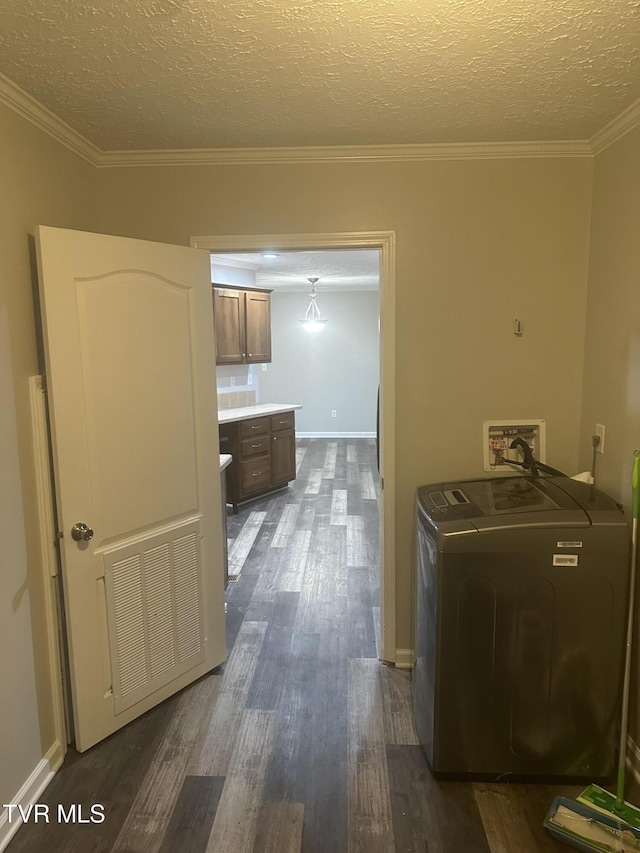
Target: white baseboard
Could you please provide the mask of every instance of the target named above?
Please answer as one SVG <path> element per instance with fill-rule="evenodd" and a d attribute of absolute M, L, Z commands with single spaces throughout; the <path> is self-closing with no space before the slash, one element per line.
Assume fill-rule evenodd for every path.
<path fill-rule="evenodd" d="M 301 432 L 296 429 L 296 438 L 373 438 L 377 437 L 375 432 Z"/>
<path fill-rule="evenodd" d="M 62 763 L 64 756 L 64 750 L 57 740 L 38 763 L 13 799 L 12 803 L 19 803 L 25 808 L 37 802 L 40 795 L 48 785 Z M 8 810 L 4 808 L 0 816 L 0 853 L 5 849 L 14 835 L 22 824 L 22 820 L 14 809 L 11 824 L 8 820 Z"/>
<path fill-rule="evenodd" d="M 402 649 L 398 648 L 396 651 L 396 655 L 395 664 L 396 668 L 405 669 L 412 669 L 414 665 L 414 649 Z"/>

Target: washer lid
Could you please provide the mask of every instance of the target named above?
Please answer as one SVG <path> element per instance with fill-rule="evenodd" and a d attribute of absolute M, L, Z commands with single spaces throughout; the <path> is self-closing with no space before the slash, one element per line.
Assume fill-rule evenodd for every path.
<path fill-rule="evenodd" d="M 576 499 L 555 484 L 554 480 L 562 478 L 500 477 L 483 479 L 443 483 L 442 490 L 448 505 L 460 517 L 468 521 L 478 530 L 521 527 L 587 527 L 591 525 L 589 515 Z"/>

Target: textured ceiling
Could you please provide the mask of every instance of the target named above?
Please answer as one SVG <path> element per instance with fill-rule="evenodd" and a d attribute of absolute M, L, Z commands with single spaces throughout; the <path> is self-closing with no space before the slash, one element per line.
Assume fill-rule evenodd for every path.
<path fill-rule="evenodd" d="M 277 258 L 269 259 L 258 253 L 224 254 L 215 253 L 212 257 L 212 264 L 218 261 L 223 265 L 227 260 L 236 263 L 250 264 L 256 275 L 256 284 L 262 287 L 290 291 L 310 291 L 309 277 L 318 277 L 317 292 L 341 290 L 377 290 L 379 286 L 379 252 L 375 250 L 357 250 L 296 251 L 280 252 Z"/>
<path fill-rule="evenodd" d="M 0 71 L 102 150 L 517 141 L 587 139 L 640 97 L 640 0 L 2 0 L 0 7 Z"/>

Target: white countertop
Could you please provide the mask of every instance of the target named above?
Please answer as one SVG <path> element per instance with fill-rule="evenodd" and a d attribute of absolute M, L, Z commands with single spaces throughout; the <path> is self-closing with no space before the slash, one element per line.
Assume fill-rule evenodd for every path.
<path fill-rule="evenodd" d="M 274 415 L 303 408 L 301 404 L 294 404 L 267 403 L 252 406 L 219 410 L 219 424 L 241 421 L 263 416 Z"/>
<path fill-rule="evenodd" d="M 220 454 L 220 472 L 224 471 L 228 467 L 232 460 L 232 454 Z"/>

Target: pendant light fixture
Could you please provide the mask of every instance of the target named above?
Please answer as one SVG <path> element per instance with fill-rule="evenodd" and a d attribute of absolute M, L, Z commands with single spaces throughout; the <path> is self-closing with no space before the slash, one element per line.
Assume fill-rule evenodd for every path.
<path fill-rule="evenodd" d="M 312 332 L 316 332 L 324 328 L 327 320 L 321 317 L 317 304 L 317 294 L 315 284 L 319 280 L 316 276 L 307 279 L 311 284 L 310 302 L 304 317 L 300 321 L 306 331 Z"/>

